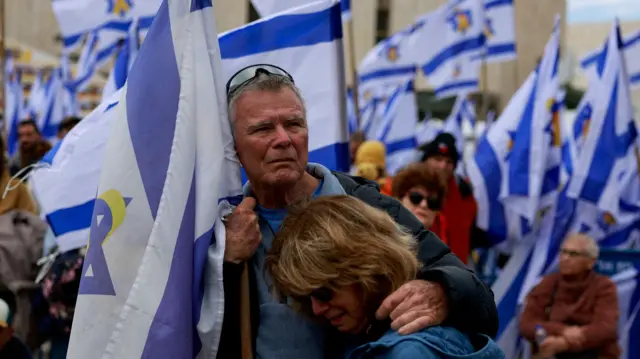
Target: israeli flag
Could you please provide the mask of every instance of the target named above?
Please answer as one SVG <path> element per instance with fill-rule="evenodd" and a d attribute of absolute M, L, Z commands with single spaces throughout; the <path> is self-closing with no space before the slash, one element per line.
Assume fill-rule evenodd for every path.
<path fill-rule="evenodd" d="M 142 47 L 116 108 L 104 157 L 95 206 L 71 335 L 68 358 L 216 358 L 224 310 L 222 272 L 225 233 L 221 218 L 229 207 L 229 200 L 241 195 L 240 168 L 234 153 L 232 135 L 226 112 L 226 98 L 211 0 L 164 0 Z"/>
<path fill-rule="evenodd" d="M 414 53 L 414 61 L 420 65 L 429 83 L 436 91 L 439 97 L 443 97 L 447 94 L 465 91 L 463 89 L 472 90 L 474 85 L 477 89 L 477 76 L 479 72 L 475 73 L 475 84 L 469 82 L 470 76 L 465 75 L 462 80 L 456 78 L 463 71 L 477 71 L 479 65 L 468 59 L 481 53 L 485 45 L 485 33 L 484 0 L 455 0 L 447 3 L 436 10 L 419 19 L 418 24 L 422 24 L 413 39 L 412 46 L 421 50 Z"/>
<path fill-rule="evenodd" d="M 640 30 L 625 37 L 623 41 L 622 49 L 627 71 L 629 82 L 631 89 L 637 89 L 640 85 Z M 597 66 L 602 50 L 596 50 L 584 56 L 581 62 L 581 66 L 588 74 L 588 76 L 597 76 L 598 71 Z"/>
<path fill-rule="evenodd" d="M 323 0 L 265 18 L 220 35 L 220 47 L 226 79 L 230 77 L 236 72 L 246 66 L 263 63 L 279 66 L 291 74 L 302 95 L 306 106 L 309 131 L 309 162 L 320 163 L 333 170 L 349 172 L 348 135 L 344 95 L 346 91 L 345 83 L 340 2 L 336 0 Z"/>
<path fill-rule="evenodd" d="M 591 104 L 592 111 L 587 134 L 575 164 L 573 176 L 569 185 L 568 196 L 596 204 L 601 210 L 607 212 L 614 218 L 618 218 L 622 210 L 619 202 L 623 199 L 621 192 L 639 173 L 631 169 L 637 169 L 636 145 L 638 129 L 634 121 L 629 89 L 629 80 L 623 55 L 619 24 L 614 22 L 605 48 L 601 53 L 597 66 L 598 77 L 593 77 L 590 85 L 597 94 Z"/>
<path fill-rule="evenodd" d="M 37 70 L 31 88 L 30 93 L 25 111 L 28 116 L 35 119 L 39 116 L 40 109 L 41 109 L 44 96 L 43 70 Z"/>
<path fill-rule="evenodd" d="M 305 6 L 317 0 L 251 0 L 251 2 L 258 13 L 262 17 L 267 17 L 277 13 L 289 10 L 296 7 Z M 342 18 L 344 22 L 351 19 L 351 0 L 340 0 L 341 4 Z"/>
<path fill-rule="evenodd" d="M 17 131 L 18 125 L 22 118 L 24 109 L 23 106 L 23 91 L 20 74 L 15 67 L 12 55 L 8 54 L 5 63 L 4 75 L 5 81 L 5 88 L 4 93 L 6 97 L 5 102 L 5 112 L 4 116 L 5 126 L 7 130 L 7 150 L 10 156 L 18 150 L 18 135 Z"/>
<path fill-rule="evenodd" d="M 102 37 L 104 31 L 105 37 L 101 39 L 100 44 L 102 51 L 110 52 L 121 37 L 125 35 L 133 19 L 139 19 L 141 29 L 147 29 L 151 24 L 160 4 L 160 0 L 58 0 L 52 1 L 53 11 L 58 21 L 63 39 L 63 45 L 64 51 L 70 51 L 81 44 L 84 35 L 99 29 Z"/>
<path fill-rule="evenodd" d="M 430 142 L 434 140 L 437 135 L 442 132 L 443 122 L 439 120 L 433 119 L 427 117 L 418 123 L 416 129 L 416 138 L 417 146 L 421 146 Z"/>
<path fill-rule="evenodd" d="M 474 129 L 476 120 L 475 106 L 472 100 L 465 94 L 464 94 L 457 97 L 456 101 L 449 117 L 444 121 L 444 125 L 441 132 L 449 133 L 454 136 L 458 153 L 462 154 L 464 150 L 465 141 L 463 128 L 468 131 Z"/>
<path fill-rule="evenodd" d="M 385 143 L 386 153 L 387 172 L 392 176 L 399 170 L 414 160 L 417 152 L 416 147 L 415 130 L 417 123 L 417 107 L 413 80 L 410 80 L 399 86 L 398 86 L 387 102 L 385 108 L 380 125 L 371 131 L 375 131 L 375 136 L 369 137 Z"/>
<path fill-rule="evenodd" d="M 486 49 L 484 55 L 484 60 L 489 63 L 497 62 L 510 61 L 515 59 L 517 55 L 516 50 L 516 39 L 514 7 L 514 0 L 485 0 L 484 9 L 485 7 L 485 27 L 484 31 L 486 38 Z"/>
<path fill-rule="evenodd" d="M 129 72 L 132 67 L 140 45 L 139 33 L 136 20 L 130 26 L 127 37 L 120 48 L 114 64 L 110 72 L 102 93 L 103 100 L 107 98 L 112 94 L 124 86 Z"/>
<path fill-rule="evenodd" d="M 560 43 L 560 19 L 557 15 L 553 33 L 545 48 L 542 60 L 535 72 L 535 82 L 526 102 L 523 107 L 522 116 L 516 129 L 509 133 L 511 150 L 507 161 L 506 176 L 501 189 L 500 198 L 506 207 L 522 216 L 531 224 L 535 224 L 538 217 L 538 211 L 552 204 L 555 199 L 552 197 L 542 198 L 545 192 L 557 192 L 559 178 L 547 178 L 547 172 L 553 167 L 557 168 L 555 175 L 559 175 L 561 139 L 559 105 L 557 98 L 559 91 L 558 71 Z"/>
<path fill-rule="evenodd" d="M 415 77 L 417 68 L 415 61 L 415 56 L 416 49 L 413 45 L 414 37 L 421 25 L 419 24 L 412 24 L 380 42 L 366 54 L 358 67 L 358 79 L 359 103 L 364 104 L 377 97 L 381 97 L 391 92 L 398 86 Z"/>
<path fill-rule="evenodd" d="M 56 239 L 61 253 L 86 246 L 89 234 L 96 194 L 104 157 L 106 142 L 115 113 L 114 108 L 119 101 L 121 94 L 117 93 L 102 103 L 69 132 L 42 160 L 49 165 L 36 168 L 30 173 L 31 188 L 40 205 L 42 214 L 47 221 Z"/>

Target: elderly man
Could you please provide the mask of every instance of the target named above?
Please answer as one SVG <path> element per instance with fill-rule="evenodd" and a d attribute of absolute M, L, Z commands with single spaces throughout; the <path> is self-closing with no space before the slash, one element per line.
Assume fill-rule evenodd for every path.
<path fill-rule="evenodd" d="M 555 357 L 560 358 L 591 358 L 614 359 L 619 357 L 620 351 L 617 343 L 618 305 L 616 286 L 609 278 L 595 273 L 593 269 L 600 251 L 594 240 L 584 234 L 573 234 L 566 239 L 561 248 L 559 266 L 559 272 L 546 276 L 527 296 L 525 308 L 520 320 L 520 331 L 522 336 L 532 341 L 534 340 L 536 327 L 541 325 L 548 335 L 536 350 L 543 358 Z"/>
<path fill-rule="evenodd" d="M 308 146 L 309 136 L 303 99 L 291 76 L 281 68 L 269 65 L 255 65 L 241 70 L 232 77 L 227 85 L 228 103 L 237 154 L 249 180 L 244 189 L 245 197 L 226 220 L 226 242 L 224 272 L 225 299 L 226 303 L 222 336 L 218 358 L 240 358 L 241 346 L 245 348 L 250 345 L 257 358 L 323 358 L 332 348 L 333 341 L 325 340 L 326 328 L 306 320 L 287 305 L 287 300 L 276 301 L 270 276 L 265 270 L 264 263 L 274 237 L 287 213 L 287 205 L 302 198 L 329 195 L 346 194 L 354 196 L 369 204 L 386 211 L 419 240 L 419 258 L 424 266 L 418 275 L 419 279 L 408 283 L 384 300 L 376 314 L 379 320 L 389 320 L 393 328 L 405 334 L 443 322 L 462 331 L 484 333 L 494 337 L 497 330 L 497 313 L 492 294 L 473 273 L 464 266 L 434 234 L 424 229 L 417 219 L 396 200 L 380 194 L 376 183 L 330 171 L 321 165 L 308 162 Z M 239 325 L 241 316 L 240 303 L 241 276 L 246 264 L 250 274 L 252 338 L 241 339 Z"/>

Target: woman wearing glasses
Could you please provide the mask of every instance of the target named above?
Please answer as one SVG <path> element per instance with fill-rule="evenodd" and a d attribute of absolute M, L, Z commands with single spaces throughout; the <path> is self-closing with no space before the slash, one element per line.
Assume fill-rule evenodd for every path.
<path fill-rule="evenodd" d="M 422 358 L 443 358 L 462 357 L 472 359 L 504 358 L 504 354 L 488 336 L 477 334 L 467 335 L 449 327 L 441 326 L 431 327 L 413 334 L 403 335 L 390 328 L 390 321 L 377 321 L 376 310 L 387 296 L 405 283 L 413 279 L 421 266 L 415 255 L 413 238 L 397 225 L 389 215 L 351 196 L 327 196 L 292 206 L 275 239 L 267 260 L 267 267 L 272 275 L 277 297 L 289 297 L 293 307 L 314 319 L 332 326 L 343 335 L 330 337 L 341 339 L 328 341 L 334 358 L 401 358 L 405 359 Z"/>
<path fill-rule="evenodd" d="M 443 206 L 447 187 L 444 179 L 439 173 L 427 166 L 421 163 L 409 165 L 409 166 L 399 171 L 393 179 L 393 186 L 392 190 L 393 196 L 399 199 L 405 207 L 409 210 L 421 221 L 425 228 L 430 230 L 436 234 L 441 240 L 448 244 L 448 239 L 446 234 L 447 228 L 446 220 L 440 211 Z"/>

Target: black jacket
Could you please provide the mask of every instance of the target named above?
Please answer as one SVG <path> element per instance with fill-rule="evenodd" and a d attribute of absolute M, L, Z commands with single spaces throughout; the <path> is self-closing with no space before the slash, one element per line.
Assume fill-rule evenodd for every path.
<path fill-rule="evenodd" d="M 424 266 L 417 275 L 419 279 L 437 282 L 443 286 L 449 301 L 449 314 L 444 324 L 454 327 L 463 332 L 480 333 L 495 337 L 498 329 L 498 316 L 493 294 L 472 271 L 463 264 L 436 235 L 425 229 L 415 216 L 395 199 L 381 194 L 376 183 L 362 178 L 334 172 L 347 194 L 358 198 L 371 206 L 384 210 L 400 224 L 412 233 L 419 243 L 418 257 Z M 241 264 L 225 263 L 223 269 L 225 297 L 225 311 L 221 339 L 217 357 L 221 359 L 233 359 L 240 358 L 240 279 L 244 266 Z M 250 285 L 252 294 L 251 307 L 253 338 L 254 342 L 252 346 L 255 350 L 255 339 L 257 335 L 259 305 L 257 301 L 257 295 L 253 295 L 257 287 L 252 281 Z"/>

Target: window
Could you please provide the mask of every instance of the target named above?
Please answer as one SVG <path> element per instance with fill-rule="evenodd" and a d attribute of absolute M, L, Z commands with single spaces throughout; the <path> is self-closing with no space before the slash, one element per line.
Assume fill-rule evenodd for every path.
<path fill-rule="evenodd" d="M 252 22 L 257 20 L 260 19 L 260 16 L 254 7 L 251 1 L 249 1 L 248 12 L 247 16 L 248 20 L 247 22 Z"/>
<path fill-rule="evenodd" d="M 389 8 L 389 0 L 378 0 L 378 8 L 377 12 L 376 23 L 375 42 L 377 43 L 385 39 L 389 36 L 389 17 L 390 13 Z"/>

